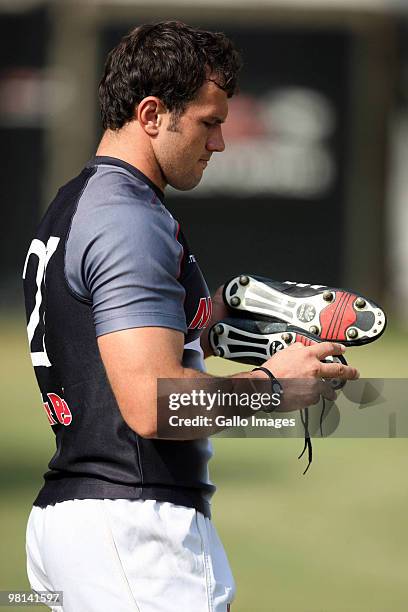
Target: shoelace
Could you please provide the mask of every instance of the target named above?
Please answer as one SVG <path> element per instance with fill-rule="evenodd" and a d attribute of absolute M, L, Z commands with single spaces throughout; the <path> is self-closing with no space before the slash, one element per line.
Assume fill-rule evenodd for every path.
<path fill-rule="evenodd" d="M 323 422 L 323 418 L 325 410 L 326 405 L 324 396 L 323 398 L 322 396 L 322 409 L 320 417 L 319 425 L 320 433 L 321 437 L 323 437 L 323 432 L 322 428 Z"/>
<path fill-rule="evenodd" d="M 309 408 L 300 410 L 300 415 L 305 434 L 304 439 L 304 446 L 302 451 L 298 458 L 299 460 L 308 449 L 308 463 L 306 468 L 303 473 L 304 476 L 311 465 L 313 458 L 313 449 L 309 429 Z M 282 391 L 282 388 L 280 384 L 271 372 L 271 371 L 266 368 L 261 366 L 253 369 L 252 371 L 260 370 L 265 372 L 268 376 L 272 384 L 272 389 L 274 393 L 276 390 L 275 386 L 277 384 Z M 320 433 L 323 437 L 322 424 L 323 426 L 323 418 L 326 406 L 324 397 L 321 398 L 323 402 L 319 425 L 320 425 Z"/>
<path fill-rule="evenodd" d="M 297 459 L 301 459 L 307 448 L 308 450 L 308 464 L 306 468 L 303 473 L 304 476 L 309 468 L 312 462 L 313 458 L 313 451 L 311 439 L 308 427 L 309 423 L 309 408 L 304 408 L 306 409 L 300 411 L 301 420 L 304 428 L 305 434 L 305 441 L 303 449 L 301 453 Z M 323 437 L 323 432 L 322 428 L 323 422 L 323 418 L 326 406 L 326 402 L 324 397 L 322 397 L 322 407 L 319 424 L 320 432 L 321 437 Z"/>
<path fill-rule="evenodd" d="M 300 459 L 308 448 L 308 464 L 302 475 L 305 475 L 309 468 L 312 462 L 313 457 L 312 446 L 310 435 L 308 428 L 309 420 L 309 410 L 310 409 L 306 408 L 300 411 L 300 415 L 302 423 L 304 428 L 305 434 L 305 441 L 303 449 L 301 453 L 297 458 Z"/>

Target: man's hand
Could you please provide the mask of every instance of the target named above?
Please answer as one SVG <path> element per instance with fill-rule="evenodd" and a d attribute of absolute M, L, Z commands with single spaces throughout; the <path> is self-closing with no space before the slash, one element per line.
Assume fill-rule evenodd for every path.
<path fill-rule="evenodd" d="M 346 349 L 343 345 L 330 342 L 317 343 L 311 346 L 307 347 L 298 342 L 283 350 L 279 351 L 267 361 L 263 365 L 272 371 L 276 378 L 295 378 L 300 379 L 311 378 L 340 378 L 350 380 L 358 378 L 359 374 L 356 368 L 338 363 L 324 363 L 321 361 L 329 356 L 342 355 Z"/>
<path fill-rule="evenodd" d="M 279 379 L 284 391 L 283 400 L 278 411 L 298 410 L 318 403 L 321 396 L 329 400 L 333 400 L 337 397 L 335 391 L 324 379 L 337 378 L 352 380 L 359 378 L 359 373 L 356 368 L 339 363 L 325 363 L 321 361 L 329 356 L 342 355 L 346 349 L 343 345 L 329 342 L 324 342 L 307 347 L 299 343 L 295 343 L 289 347 L 279 351 L 262 365 L 271 371 L 275 377 Z M 261 372 L 253 372 L 259 377 L 266 375 Z"/>

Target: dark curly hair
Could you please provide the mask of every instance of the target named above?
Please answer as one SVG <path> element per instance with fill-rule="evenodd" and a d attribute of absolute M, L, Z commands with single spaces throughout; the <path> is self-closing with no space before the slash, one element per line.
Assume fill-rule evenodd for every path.
<path fill-rule="evenodd" d="M 215 33 L 191 27 L 179 21 L 167 21 L 154 24 L 142 25 L 130 31 L 108 55 L 103 75 L 99 87 L 99 96 L 103 127 L 107 129 L 118 130 L 133 118 L 135 106 L 145 97 L 150 95 L 159 97 L 168 111 L 174 114 L 173 121 L 183 113 L 188 103 L 192 101 L 210 74 L 215 75 L 215 82 L 231 97 L 236 91 L 239 71 L 242 65 L 240 55 L 230 40 L 222 33 Z"/>

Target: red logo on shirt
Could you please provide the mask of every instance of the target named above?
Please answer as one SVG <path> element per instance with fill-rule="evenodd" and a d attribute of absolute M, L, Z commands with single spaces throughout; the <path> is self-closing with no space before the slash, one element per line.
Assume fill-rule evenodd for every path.
<path fill-rule="evenodd" d="M 189 329 L 202 329 L 206 327 L 211 317 L 212 313 L 212 305 L 211 296 L 206 298 L 200 298 L 199 304 L 196 312 L 194 317 L 189 326 Z"/>
<path fill-rule="evenodd" d="M 47 415 L 48 420 L 51 425 L 57 424 L 54 418 L 55 416 L 57 418 L 58 422 L 65 426 L 70 425 L 72 419 L 72 415 L 70 410 L 66 402 L 60 397 L 54 393 L 48 393 L 47 396 L 50 399 L 51 407 L 47 401 L 43 405 Z"/>

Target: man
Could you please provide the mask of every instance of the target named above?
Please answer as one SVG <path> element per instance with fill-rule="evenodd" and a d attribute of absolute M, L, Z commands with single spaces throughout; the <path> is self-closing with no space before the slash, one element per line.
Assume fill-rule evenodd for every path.
<path fill-rule="evenodd" d="M 210 499 L 215 489 L 208 477 L 207 464 L 212 452 L 208 440 L 165 441 L 157 437 L 157 380 L 161 378 L 206 378 L 202 357 L 210 352 L 199 314 L 204 300 L 209 308 L 209 291 L 179 226 L 165 207 L 163 191 L 168 184 L 185 191 L 197 185 L 213 154 L 225 150 L 221 127 L 228 114 L 228 98 L 234 94 L 241 60 L 226 36 L 203 31 L 175 21 L 137 27 L 109 54 L 99 92 L 105 132 L 96 154 L 80 175 L 61 188 L 42 221 L 28 253 L 24 271 L 28 329 L 32 358 L 49 422 L 55 432 L 57 449 L 31 513 L 27 530 L 28 577 L 34 590 L 63 590 L 65 612 L 154 612 L 226 612 L 236 590 L 225 554 L 210 518 Z M 292 346 L 263 364 L 277 377 L 321 378 L 340 375 L 348 379 L 358 375 L 353 368 L 320 362 L 325 356 L 339 354 L 345 349 L 329 342 L 315 347 Z M 226 315 L 219 290 L 213 300 L 213 314 L 209 325 Z M 258 371 L 239 375 L 246 378 L 268 378 L 268 372 Z"/>

